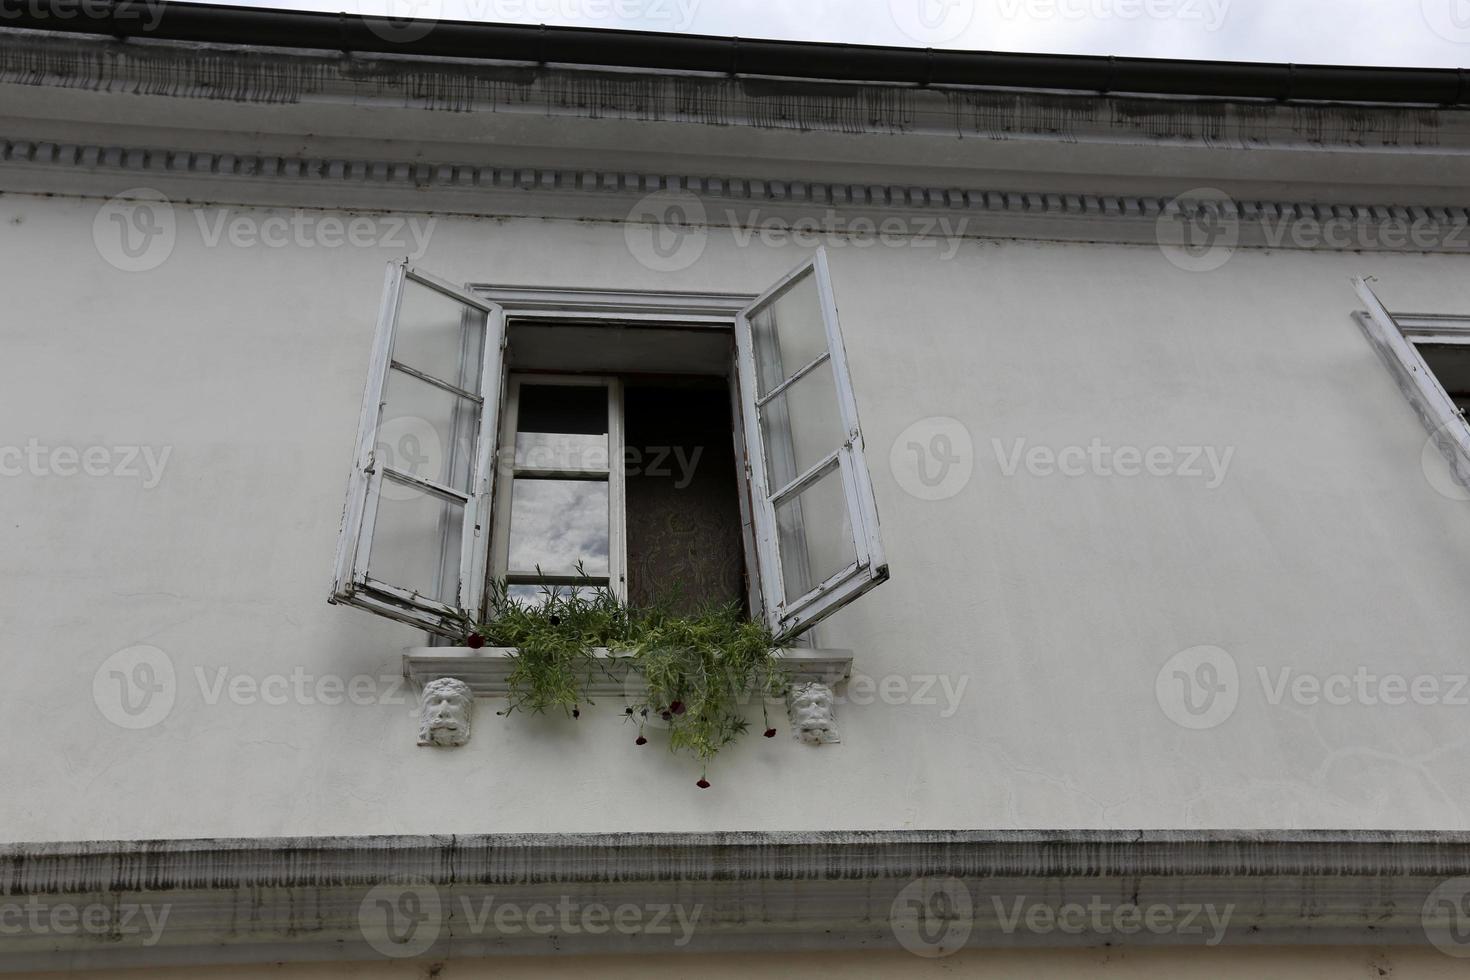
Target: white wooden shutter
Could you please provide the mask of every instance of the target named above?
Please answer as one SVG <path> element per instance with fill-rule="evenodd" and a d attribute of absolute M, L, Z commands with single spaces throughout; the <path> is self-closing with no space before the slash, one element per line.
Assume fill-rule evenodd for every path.
<path fill-rule="evenodd" d="M 780 636 L 792 637 L 888 578 L 881 542 L 874 497 L 824 249 L 818 249 L 814 257 L 781 279 L 739 315 L 736 328 L 737 365 L 747 456 L 750 465 L 757 553 L 766 621 Z"/>
<path fill-rule="evenodd" d="M 389 264 L 362 411 L 356 455 L 340 537 L 332 599 L 443 635 L 457 636 L 456 617 L 480 614 L 485 583 L 493 470 L 502 379 L 503 309 L 405 263 Z"/>

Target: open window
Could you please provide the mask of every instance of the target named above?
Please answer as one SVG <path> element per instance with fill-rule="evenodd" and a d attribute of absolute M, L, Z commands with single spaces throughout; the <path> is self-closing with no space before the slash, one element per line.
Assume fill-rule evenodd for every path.
<path fill-rule="evenodd" d="M 754 523 L 766 621 L 780 635 L 795 635 L 889 577 L 879 537 L 877 513 L 824 250 L 818 249 L 813 258 L 788 274 L 741 312 L 736 322 L 737 364 L 754 501 Z"/>
<path fill-rule="evenodd" d="M 390 267 L 340 548 L 333 598 L 453 638 L 463 615 L 484 616 L 489 580 L 506 581 L 511 598 L 534 602 L 546 590 L 591 584 L 638 605 L 656 601 L 686 606 L 737 602 L 788 641 L 887 578 L 873 495 L 824 252 L 819 252 L 756 299 L 715 294 L 620 294 L 514 289 L 464 291 L 404 265 Z"/>
<path fill-rule="evenodd" d="M 354 605 L 433 632 L 452 633 L 452 621 L 461 610 L 478 609 L 486 569 L 485 532 L 489 525 L 492 460 L 500 399 L 500 352 L 505 320 L 501 308 L 403 263 L 389 266 L 361 416 L 358 442 L 338 551 L 332 601 Z"/>
<path fill-rule="evenodd" d="M 1449 463 L 1455 480 L 1470 490 L 1470 427 L 1465 414 L 1470 407 L 1470 317 L 1459 316 L 1391 314 L 1364 279 L 1355 279 L 1354 286 L 1368 308 L 1356 317 Z"/>

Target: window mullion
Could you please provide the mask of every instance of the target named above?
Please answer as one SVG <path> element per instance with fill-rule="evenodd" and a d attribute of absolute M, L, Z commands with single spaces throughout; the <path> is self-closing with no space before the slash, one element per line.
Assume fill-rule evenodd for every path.
<path fill-rule="evenodd" d="M 767 623 L 775 629 L 777 611 L 783 598 L 779 548 L 776 535 L 774 507 L 764 452 L 765 443 L 761 435 L 755 380 L 757 376 L 752 330 L 747 313 L 741 313 L 738 319 L 736 334 L 737 378 L 744 376 L 746 383 L 737 384 L 738 395 L 743 406 L 742 417 L 744 430 L 745 462 L 750 474 L 752 515 L 755 535 L 755 548 Z"/>
<path fill-rule="evenodd" d="M 610 589 L 617 598 L 626 601 L 628 590 L 627 575 L 626 498 L 625 433 L 623 386 L 620 378 L 610 378 L 608 385 L 608 455 L 609 507 L 609 573 Z"/>
<path fill-rule="evenodd" d="M 497 307 L 487 316 L 481 372 L 480 417 L 475 458 L 473 462 L 471 483 L 472 499 L 466 509 L 461 559 L 461 608 L 481 616 L 486 614 L 484 598 L 490 557 L 486 539 L 494 518 L 495 464 L 500 435 L 499 413 L 504 376 L 504 342 L 505 320 L 503 310 Z"/>

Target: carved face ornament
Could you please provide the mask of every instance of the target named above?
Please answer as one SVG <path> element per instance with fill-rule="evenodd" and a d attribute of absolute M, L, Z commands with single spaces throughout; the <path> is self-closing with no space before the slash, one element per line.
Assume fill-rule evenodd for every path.
<path fill-rule="evenodd" d="M 424 687 L 419 741 L 420 745 L 457 746 L 465 744 L 469 738 L 473 696 L 467 685 L 455 679 L 444 678 L 430 682 Z"/>
<path fill-rule="evenodd" d="M 789 704 L 789 713 L 793 729 L 800 740 L 809 744 L 818 744 L 837 740 L 834 714 L 834 700 L 831 688 L 815 682 L 795 687 L 791 693 Z"/>

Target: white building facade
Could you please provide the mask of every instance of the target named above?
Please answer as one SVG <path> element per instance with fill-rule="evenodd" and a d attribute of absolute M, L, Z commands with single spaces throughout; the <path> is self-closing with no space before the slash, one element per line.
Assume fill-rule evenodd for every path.
<path fill-rule="evenodd" d="M 4 27 L 0 56 L 0 254 L 5 272 L 0 432 L 0 631 L 13 673 L 0 701 L 8 751 L 0 759 L 0 966 L 158 975 L 432 976 L 954 972 L 961 975 L 1448 975 L 1470 951 L 1470 783 L 1464 778 L 1470 622 L 1470 274 L 1470 87 L 1463 72 L 1238 67 L 869 49 L 439 24 L 193 6 L 129 26 L 120 16 Z M 573 563 L 628 599 L 687 574 L 774 628 L 808 700 L 750 705 L 751 731 L 705 768 L 623 713 L 636 679 L 611 675 L 577 715 L 502 715 L 507 653 L 466 647 L 447 613 L 480 610 L 489 581 L 532 590 L 565 581 Z M 710 510 L 640 502 L 634 472 L 709 489 Z M 424 686 L 449 679 L 436 711 L 459 727 L 424 723 Z M 588 435 L 604 456 L 567 456 Z"/>

